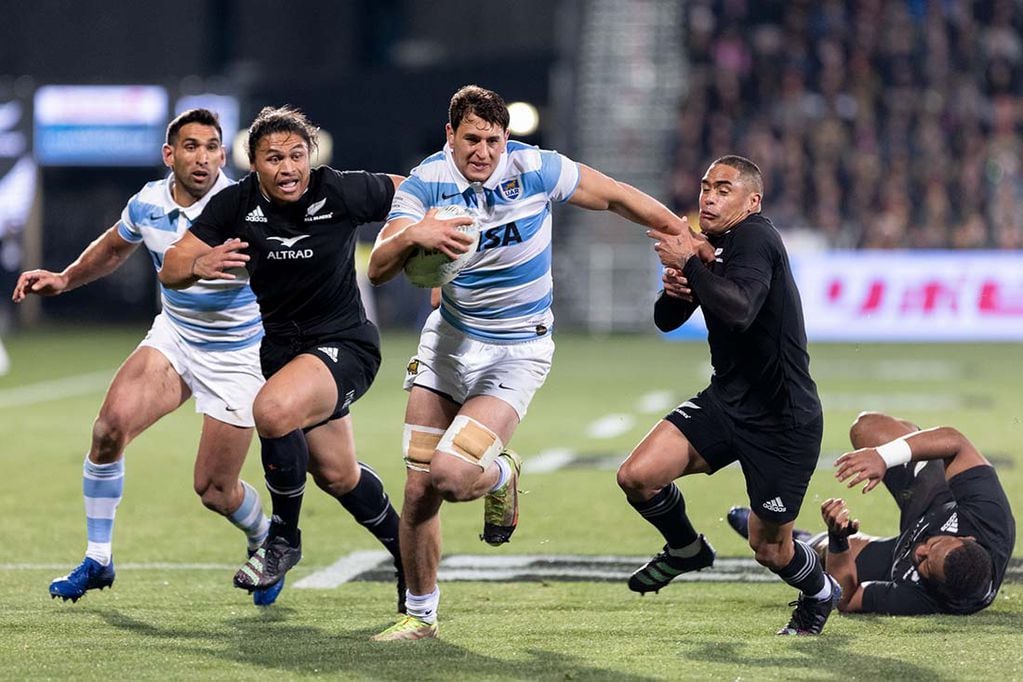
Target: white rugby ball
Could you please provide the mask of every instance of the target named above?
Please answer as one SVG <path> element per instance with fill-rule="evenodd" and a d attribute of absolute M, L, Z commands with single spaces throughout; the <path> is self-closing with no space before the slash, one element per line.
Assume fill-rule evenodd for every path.
<path fill-rule="evenodd" d="M 478 222 L 469 210 L 459 205 L 447 205 L 438 209 L 434 216 L 438 219 L 447 220 L 463 217 L 473 218 L 473 224 L 457 227 L 461 231 L 470 235 L 473 239 L 466 252 L 454 260 L 450 260 L 445 254 L 437 250 L 426 250 L 417 246 L 404 264 L 404 270 L 409 281 L 415 286 L 423 288 L 432 288 L 444 285 L 452 281 L 474 256 L 479 243 L 480 231 Z"/>

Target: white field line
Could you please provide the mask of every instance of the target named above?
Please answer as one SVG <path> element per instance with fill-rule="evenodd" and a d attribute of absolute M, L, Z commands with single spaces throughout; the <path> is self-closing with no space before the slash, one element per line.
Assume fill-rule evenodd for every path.
<path fill-rule="evenodd" d="M 105 389 L 113 377 L 116 369 L 110 369 L 54 380 L 40 382 L 8 389 L 0 390 L 0 409 L 18 406 L 19 407 L 99 392 Z"/>
<path fill-rule="evenodd" d="M 573 461 L 577 456 L 575 451 L 567 448 L 558 448 L 554 449 L 547 449 L 534 456 L 530 457 L 523 462 L 523 468 L 525 472 L 531 474 L 548 473 L 563 468 Z"/>
<path fill-rule="evenodd" d="M 350 581 L 357 576 L 364 572 L 377 567 L 380 563 L 391 558 L 389 553 L 385 551 L 358 551 L 343 557 L 328 567 L 318 570 L 296 582 L 292 587 L 297 588 L 327 589 L 333 588 Z"/>
<path fill-rule="evenodd" d="M 613 438 L 631 430 L 635 422 L 635 418 L 628 414 L 620 413 L 607 415 L 596 420 L 586 427 L 585 432 L 587 437 L 602 439 Z"/>

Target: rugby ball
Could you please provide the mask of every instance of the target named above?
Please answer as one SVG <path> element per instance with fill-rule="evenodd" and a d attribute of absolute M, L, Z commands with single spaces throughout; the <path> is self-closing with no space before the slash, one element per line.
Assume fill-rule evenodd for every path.
<path fill-rule="evenodd" d="M 466 252 L 454 260 L 450 260 L 445 254 L 437 250 L 426 250 L 417 246 L 404 264 L 404 270 L 409 281 L 415 286 L 423 288 L 432 288 L 442 286 L 452 281 L 474 256 L 479 243 L 480 231 L 478 222 L 473 214 L 461 205 L 446 205 L 437 210 L 435 217 L 440 220 L 447 220 L 463 217 L 473 218 L 474 222 L 470 225 L 460 226 L 459 230 L 471 236 L 473 240 Z"/>

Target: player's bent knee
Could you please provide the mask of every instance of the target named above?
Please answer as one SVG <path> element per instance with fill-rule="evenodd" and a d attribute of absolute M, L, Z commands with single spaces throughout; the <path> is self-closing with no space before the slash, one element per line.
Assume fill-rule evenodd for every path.
<path fill-rule="evenodd" d="M 280 438 L 302 426 L 302 419 L 294 414 L 294 406 L 287 399 L 280 399 L 276 396 L 266 396 L 258 395 L 253 405 L 253 417 L 258 435 L 264 438 Z"/>
<path fill-rule="evenodd" d="M 99 454 L 103 461 L 99 462 L 113 461 L 111 457 L 120 453 L 127 445 L 130 436 L 124 425 L 124 421 L 113 415 L 101 413 L 94 422 L 92 435 L 94 448 Z"/>
<path fill-rule="evenodd" d="M 411 470 L 426 473 L 430 473 L 430 464 L 434 454 L 444 434 L 444 429 L 423 426 L 405 423 L 404 427 L 402 451 L 406 467 Z"/>
<path fill-rule="evenodd" d="M 437 451 L 450 454 L 464 461 L 477 466 L 484 471 L 494 461 L 503 449 L 503 443 L 496 433 L 474 418 L 461 414 L 456 416 L 444 434 L 437 446 Z"/>
<path fill-rule="evenodd" d="M 211 479 L 196 480 L 193 487 L 205 508 L 223 515 L 229 515 L 237 505 L 232 504 L 237 481 L 229 485 L 217 482 Z"/>

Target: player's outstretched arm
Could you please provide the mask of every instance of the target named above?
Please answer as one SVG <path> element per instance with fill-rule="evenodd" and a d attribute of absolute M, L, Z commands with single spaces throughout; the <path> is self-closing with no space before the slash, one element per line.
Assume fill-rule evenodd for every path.
<path fill-rule="evenodd" d="M 165 252 L 164 263 L 158 274 L 160 282 L 171 289 L 182 289 L 190 286 L 200 279 L 237 279 L 231 270 L 244 267 L 249 260 L 249 256 L 241 251 L 248 247 L 248 243 L 236 238 L 229 239 L 222 244 L 212 248 L 190 232 L 185 232 L 179 240 Z"/>
<path fill-rule="evenodd" d="M 117 225 L 113 225 L 89 245 L 76 260 L 59 273 L 38 269 L 24 272 L 20 275 L 13 292 L 12 299 L 15 303 L 21 302 L 30 294 L 45 296 L 55 296 L 101 278 L 116 270 L 136 249 L 138 245 L 127 241 L 118 234 Z"/>
<path fill-rule="evenodd" d="M 862 587 L 859 580 L 854 556 L 849 547 L 849 536 L 857 532 L 859 528 L 859 520 L 851 519 L 849 511 L 842 499 L 829 498 L 822 503 L 821 510 L 822 517 L 828 529 L 828 550 L 826 556 L 826 569 L 839 583 L 842 589 L 842 596 L 837 608 L 843 612 L 856 612 L 862 609 Z"/>
<path fill-rule="evenodd" d="M 429 210 L 419 222 L 409 218 L 395 218 L 385 224 L 378 235 L 372 251 L 367 274 L 372 284 L 379 285 L 391 280 L 400 272 L 415 247 L 439 251 L 452 260 L 465 253 L 473 241 L 472 237 L 456 228 L 473 224 L 473 219 L 467 216 L 448 219 L 435 219 L 436 208 Z"/>
<path fill-rule="evenodd" d="M 664 205 L 652 197 L 630 185 L 616 180 L 584 164 L 578 164 L 579 172 L 579 183 L 567 203 L 591 210 L 609 210 L 635 223 L 670 234 L 678 235 L 688 231 L 685 223 Z"/>
<path fill-rule="evenodd" d="M 851 488 L 863 482 L 863 493 L 869 492 L 881 482 L 888 468 L 913 461 L 944 460 L 946 479 L 950 479 L 962 472 L 977 466 L 991 466 L 986 459 L 966 437 L 955 428 L 945 426 L 919 431 L 901 437 L 877 447 L 862 448 L 842 455 L 836 461 L 836 478 Z"/>

